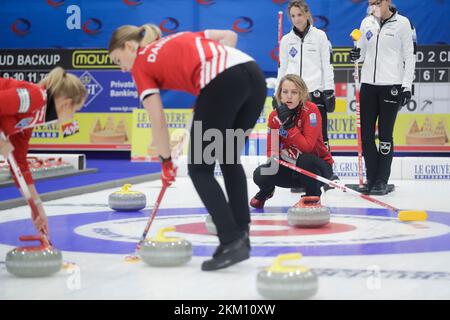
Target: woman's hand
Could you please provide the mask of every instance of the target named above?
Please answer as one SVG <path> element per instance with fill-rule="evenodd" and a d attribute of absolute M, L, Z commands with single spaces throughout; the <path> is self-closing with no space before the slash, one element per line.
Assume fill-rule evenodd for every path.
<path fill-rule="evenodd" d="M 277 105 L 276 109 L 278 117 L 282 124 L 283 129 L 288 130 L 294 126 L 294 120 L 296 113 L 295 109 L 293 110 L 289 109 L 287 105 L 283 103 L 279 104 L 281 105 Z"/>

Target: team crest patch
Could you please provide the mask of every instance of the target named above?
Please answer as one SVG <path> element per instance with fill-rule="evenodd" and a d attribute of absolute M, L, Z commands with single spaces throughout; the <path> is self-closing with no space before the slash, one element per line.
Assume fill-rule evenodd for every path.
<path fill-rule="evenodd" d="M 16 124 L 15 128 L 20 129 L 26 127 L 32 122 L 33 118 L 25 118 L 23 119 L 19 122 Z"/>
<path fill-rule="evenodd" d="M 317 118 L 315 113 L 311 113 L 309 116 L 310 124 L 313 128 L 314 127 L 317 125 Z"/>
<path fill-rule="evenodd" d="M 368 41 L 373 37 L 373 33 L 369 30 L 366 34 L 366 37 Z"/>
<path fill-rule="evenodd" d="M 288 133 L 287 130 L 280 128 L 279 131 L 279 135 L 284 138 L 287 138 L 288 137 Z"/>
<path fill-rule="evenodd" d="M 290 48 L 289 54 L 292 56 L 290 57 L 295 57 L 298 52 L 296 48 L 295 47 L 291 47 L 291 50 Z"/>
<path fill-rule="evenodd" d="M 393 96 L 397 96 L 398 94 L 398 92 L 397 87 L 396 89 L 395 87 L 391 89 L 391 95 Z"/>

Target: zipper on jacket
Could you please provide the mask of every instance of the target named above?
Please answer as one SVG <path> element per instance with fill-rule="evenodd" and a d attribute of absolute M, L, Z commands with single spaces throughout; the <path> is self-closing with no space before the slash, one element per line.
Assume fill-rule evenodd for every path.
<path fill-rule="evenodd" d="M 380 28 L 377 36 L 376 49 L 375 59 L 374 64 L 374 72 L 373 83 L 377 82 L 376 81 L 376 73 L 377 63 L 378 47 L 379 39 L 381 32 L 383 26 L 388 23 L 393 21 L 390 21 L 390 19 L 394 16 L 393 14 L 393 16 L 384 22 L 380 24 Z"/>
<path fill-rule="evenodd" d="M 303 45 L 304 41 L 305 40 L 301 39 L 300 58 L 300 77 L 302 77 L 302 72 L 303 56 Z"/>

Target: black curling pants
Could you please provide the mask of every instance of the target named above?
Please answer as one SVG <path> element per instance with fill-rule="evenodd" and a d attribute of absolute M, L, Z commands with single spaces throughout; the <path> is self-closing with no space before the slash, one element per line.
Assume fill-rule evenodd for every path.
<path fill-rule="evenodd" d="M 270 163 L 259 166 L 254 172 L 253 177 L 254 182 L 260 187 L 261 196 L 266 196 L 270 195 L 276 186 L 284 188 L 305 188 L 305 196 L 320 196 L 321 192 L 320 187 L 324 184 L 319 181 L 297 172 L 280 164 L 278 172 L 273 175 L 268 175 L 263 173 L 264 167 L 268 167 Z M 296 161 L 296 166 L 326 178 L 329 179 L 332 174 L 332 166 L 322 159 L 312 154 L 301 154 Z"/>
<path fill-rule="evenodd" d="M 362 83 L 360 93 L 360 109 L 361 127 L 362 149 L 365 162 L 367 179 L 374 183 L 377 179 L 387 183 L 389 179 L 394 150 L 393 137 L 394 126 L 399 107 L 398 96 L 402 87 L 399 85 L 376 86 Z M 376 146 L 375 138 L 376 125 L 378 119 L 378 131 L 379 147 Z"/>
<path fill-rule="evenodd" d="M 226 244 L 235 240 L 249 231 L 250 217 L 248 202 L 247 179 L 243 168 L 240 162 L 240 155 L 244 149 L 244 145 L 248 135 L 242 140 L 238 138 L 229 138 L 232 133 L 240 129 L 242 133 L 253 128 L 263 109 L 267 91 L 264 75 L 255 62 L 248 62 L 230 68 L 221 73 L 202 90 L 196 101 L 194 119 L 191 131 L 188 171 L 194 186 L 217 228 L 220 244 Z M 218 160 L 223 176 L 228 200 L 214 175 L 215 164 L 214 160 Z M 211 152 L 213 144 L 219 146 L 215 151 Z M 220 134 L 224 140 L 220 142 Z"/>

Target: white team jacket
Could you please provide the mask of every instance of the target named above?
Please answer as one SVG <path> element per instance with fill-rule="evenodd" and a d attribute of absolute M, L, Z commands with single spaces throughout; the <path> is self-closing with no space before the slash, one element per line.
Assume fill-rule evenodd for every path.
<path fill-rule="evenodd" d="M 280 45 L 280 66 L 278 70 L 277 82 L 279 82 L 284 75 L 289 74 L 297 74 L 304 80 L 307 85 L 310 93 L 316 90 L 335 90 L 333 67 L 330 62 L 331 46 L 325 33 L 321 30 L 311 26 L 309 30 L 302 41 L 300 37 L 295 34 L 293 30 L 282 37 Z"/>
<path fill-rule="evenodd" d="M 389 19 L 381 26 L 379 20 L 371 14 L 362 21 L 360 29 L 362 36 L 356 45 L 361 49 L 361 56 L 359 61 L 364 61 L 361 73 L 361 82 L 376 85 L 389 85 L 400 84 L 404 87 L 411 89 L 414 78 L 415 62 L 415 51 L 414 47 L 415 37 L 415 32 L 409 20 L 405 17 L 395 12 L 393 16 Z"/>

